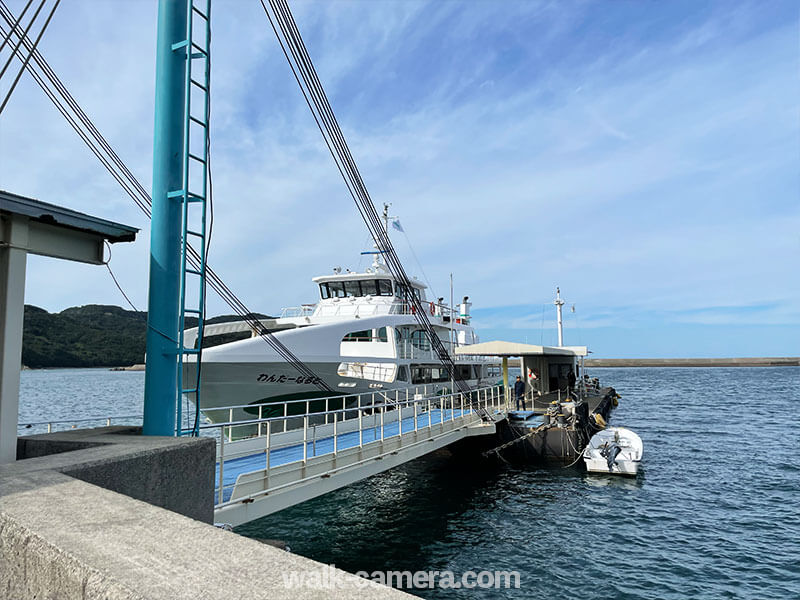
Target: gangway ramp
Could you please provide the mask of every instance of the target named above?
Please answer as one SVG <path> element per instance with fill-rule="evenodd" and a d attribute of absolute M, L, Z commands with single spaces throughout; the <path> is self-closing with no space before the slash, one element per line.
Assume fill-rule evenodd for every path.
<path fill-rule="evenodd" d="M 359 397 L 353 406 L 294 416 L 285 406 L 282 416 L 249 421 L 205 426 L 206 429 L 217 428 L 219 437 L 215 496 L 215 521 L 236 526 L 254 520 L 345 486 L 400 465 L 468 437 L 494 434 L 496 422 L 506 417 L 507 408 L 502 387 L 494 386 L 471 391 L 440 396 L 423 393 L 405 394 L 406 398 L 383 396 L 376 403 L 374 394 L 365 395 L 370 403 Z M 246 439 L 230 441 L 230 430 L 236 427 L 249 427 L 257 434 Z"/>

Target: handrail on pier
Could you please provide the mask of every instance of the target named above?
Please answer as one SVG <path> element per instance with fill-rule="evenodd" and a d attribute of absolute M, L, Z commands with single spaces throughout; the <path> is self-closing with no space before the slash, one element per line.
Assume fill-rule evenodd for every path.
<path fill-rule="evenodd" d="M 501 386 L 494 385 L 465 393 L 459 392 L 437 395 L 412 394 L 408 390 L 392 399 L 385 394 L 384 402 L 376 401 L 374 393 L 359 395 L 369 397 L 369 403 L 364 404 L 359 396 L 357 405 L 331 407 L 326 403 L 324 410 L 291 415 L 284 405 L 283 414 L 247 420 L 202 425 L 201 430 L 219 432 L 214 436 L 218 441 L 218 465 L 215 504 L 219 508 L 242 502 L 242 495 L 234 489 L 244 474 L 250 487 L 255 483 L 261 489 L 245 496 L 247 500 L 300 484 L 316 477 L 326 477 L 345 468 L 350 469 L 366 461 L 379 460 L 384 454 L 382 450 L 369 451 L 369 458 L 352 456 L 373 445 L 381 449 L 387 440 L 394 442 L 389 453 L 395 454 L 401 450 L 452 432 L 457 429 L 482 423 L 481 412 L 500 416 L 507 411 L 507 396 Z M 333 464 L 323 473 L 310 473 L 307 468 L 320 457 L 329 457 Z M 233 429 L 248 428 L 252 436 L 234 440 Z M 271 486 L 270 473 L 277 469 L 282 476 Z M 349 459 L 340 464 L 338 458 L 344 452 Z M 288 471 L 295 471 L 297 476 L 286 477 Z M 226 478 L 226 467 L 232 470 Z"/>

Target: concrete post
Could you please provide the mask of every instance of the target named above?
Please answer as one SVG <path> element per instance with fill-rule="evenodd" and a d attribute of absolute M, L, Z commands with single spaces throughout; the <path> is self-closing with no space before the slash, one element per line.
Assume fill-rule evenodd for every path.
<path fill-rule="evenodd" d="M 178 394 L 179 342 L 182 211 L 181 197 L 168 198 L 168 193 L 182 189 L 185 97 L 185 48 L 173 49 L 173 45 L 187 40 L 187 0 L 159 0 L 158 22 L 153 179 L 147 344 L 143 430 L 144 435 L 175 435 Z"/>
<path fill-rule="evenodd" d="M 28 237 L 27 219 L 16 217 L 5 220 L 5 228 L 2 238 L 9 245 L 0 245 L 0 464 L 16 461 L 17 430 L 19 409 L 19 391 L 24 313 L 24 299 Z"/>
<path fill-rule="evenodd" d="M 510 401 L 508 395 L 508 387 L 509 383 L 508 376 L 508 357 L 502 357 L 502 366 L 503 384 L 505 401 L 507 405 Z"/>

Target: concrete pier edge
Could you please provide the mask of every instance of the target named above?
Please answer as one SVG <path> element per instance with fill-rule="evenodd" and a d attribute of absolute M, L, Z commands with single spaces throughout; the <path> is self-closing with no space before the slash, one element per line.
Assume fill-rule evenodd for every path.
<path fill-rule="evenodd" d="M 109 427 L 20 438 L 18 461 L 0 466 L 0 598 L 154 599 L 158 600 L 214 598 L 291 599 L 356 598 L 396 599 L 413 597 L 401 591 L 368 582 L 356 576 L 209 525 L 213 515 L 214 440 L 202 438 L 143 437 L 132 427 Z M 296 573 L 318 578 L 322 571 L 335 576 L 338 586 L 287 586 L 285 574 Z"/>

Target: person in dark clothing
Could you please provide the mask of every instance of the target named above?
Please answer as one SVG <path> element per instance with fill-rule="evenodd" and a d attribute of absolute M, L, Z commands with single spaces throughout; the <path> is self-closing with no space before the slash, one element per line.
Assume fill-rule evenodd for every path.
<path fill-rule="evenodd" d="M 568 383 L 568 393 L 570 393 L 574 390 L 576 382 L 576 377 L 572 369 L 570 369 L 567 379 Z"/>
<path fill-rule="evenodd" d="M 516 404 L 517 410 L 521 410 L 525 410 L 525 383 L 522 381 L 520 376 L 516 376 L 516 381 L 514 385 L 514 391 L 516 399 Z M 520 409 L 520 403 L 523 407 Z"/>

